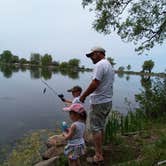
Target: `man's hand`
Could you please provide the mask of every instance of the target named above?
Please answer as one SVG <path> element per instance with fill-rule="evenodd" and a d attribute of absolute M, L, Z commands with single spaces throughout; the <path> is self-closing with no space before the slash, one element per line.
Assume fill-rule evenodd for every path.
<path fill-rule="evenodd" d="M 80 102 L 84 103 L 84 102 L 86 98 L 87 97 L 82 96 L 79 98 Z"/>
<path fill-rule="evenodd" d="M 82 95 L 79 100 L 83 103 L 85 101 L 86 97 L 90 95 L 92 93 L 97 89 L 100 83 L 100 81 L 96 79 L 92 80 L 92 81 L 89 86 L 86 90 Z"/>

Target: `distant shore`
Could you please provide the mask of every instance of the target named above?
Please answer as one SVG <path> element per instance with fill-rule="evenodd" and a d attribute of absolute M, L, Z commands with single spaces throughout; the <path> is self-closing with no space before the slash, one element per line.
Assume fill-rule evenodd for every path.
<path fill-rule="evenodd" d="M 154 77 L 155 76 L 164 78 L 165 76 L 166 78 L 166 73 L 162 72 L 158 73 L 150 72 L 152 73 L 147 72 L 137 71 L 127 71 L 115 70 L 115 73 L 120 74 L 135 75 L 145 76 L 150 77 L 150 76 Z M 9 66 L 7 65 L 11 66 L 12 65 L 18 67 L 27 67 L 25 68 L 30 69 L 32 67 L 46 68 L 50 70 L 63 70 L 58 67 L 60 66 L 51 65 L 47 66 L 38 65 L 34 64 L 24 64 L 16 63 L 8 64 L 0 63 L 0 65 L 5 65 Z M 94 70 L 92 68 L 78 67 L 76 68 L 65 68 L 64 70 L 71 70 L 77 72 L 81 71 L 90 72 Z"/>

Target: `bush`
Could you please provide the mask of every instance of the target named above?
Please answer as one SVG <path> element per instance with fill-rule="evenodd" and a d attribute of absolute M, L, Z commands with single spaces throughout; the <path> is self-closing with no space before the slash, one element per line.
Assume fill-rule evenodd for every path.
<path fill-rule="evenodd" d="M 138 102 L 139 102 L 140 108 L 144 111 L 147 116 L 147 117 L 152 118 L 162 117 L 162 116 L 166 115 L 166 78 L 164 79 L 156 79 L 156 81 L 154 81 L 151 88 L 148 88 L 143 91 L 139 94 L 135 95 L 137 103 Z"/>

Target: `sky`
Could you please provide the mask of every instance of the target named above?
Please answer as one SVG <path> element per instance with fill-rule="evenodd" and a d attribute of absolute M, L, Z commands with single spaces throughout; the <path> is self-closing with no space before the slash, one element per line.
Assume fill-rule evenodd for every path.
<path fill-rule="evenodd" d="M 26 1 L 20 0 L 0 0 L 0 54 L 5 50 L 10 50 L 13 54 L 29 59 L 31 53 L 38 53 L 43 54 L 47 53 L 52 54 L 53 60 L 61 62 L 74 58 L 80 59 L 82 65 L 89 67 L 93 67 L 92 62 L 84 55 L 89 52 L 92 47 L 96 46 L 100 46 L 106 49 L 106 53 L 107 57 L 113 57 L 117 63 L 115 67 L 131 65 L 132 70 L 139 72 L 144 61 L 151 59 L 155 62 L 154 72 L 164 72 L 166 68 L 166 42 L 161 46 L 155 46 L 149 53 L 148 51 L 149 56 L 143 55 L 138 55 L 134 50 L 135 46 L 130 43 L 125 43 L 115 34 L 108 35 L 106 36 L 97 32 L 92 28 L 92 24 L 95 17 L 93 12 L 89 12 L 88 8 L 84 9 L 81 4 L 81 0 L 59 0 L 61 1 L 53 0 L 30 0 Z"/>

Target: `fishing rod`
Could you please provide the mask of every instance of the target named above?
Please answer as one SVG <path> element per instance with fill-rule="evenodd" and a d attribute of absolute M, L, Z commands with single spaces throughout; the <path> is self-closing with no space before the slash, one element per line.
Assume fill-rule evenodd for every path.
<path fill-rule="evenodd" d="M 63 103 L 65 101 L 64 96 L 63 94 L 58 94 L 49 84 L 44 81 L 45 80 L 40 79 L 42 83 L 43 83 L 52 91 L 54 95 L 60 98 Z M 43 93 L 44 95 L 46 92 L 46 88 L 44 88 Z"/>

